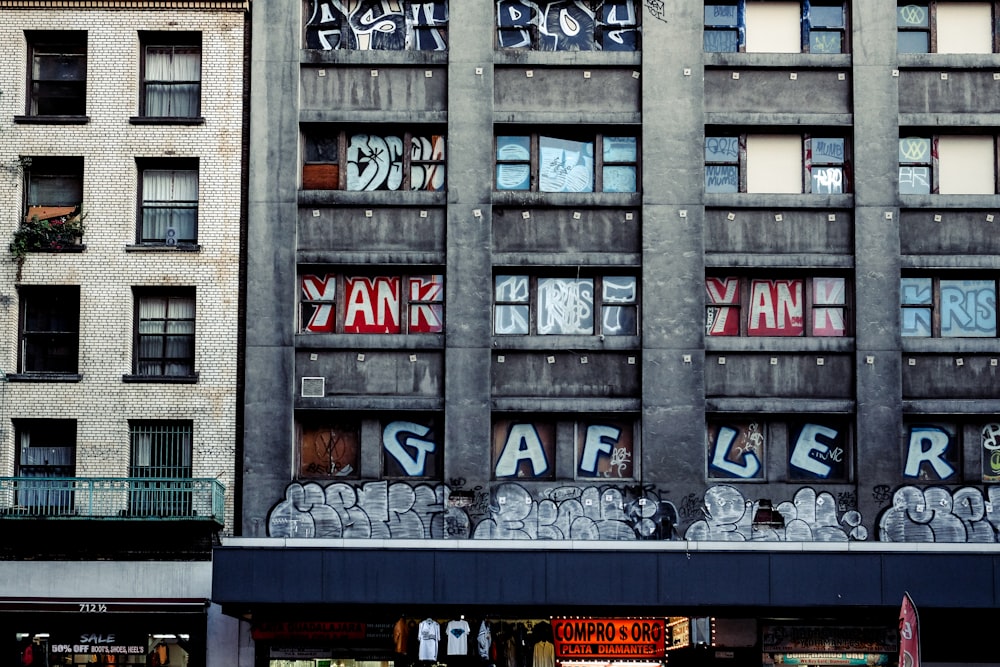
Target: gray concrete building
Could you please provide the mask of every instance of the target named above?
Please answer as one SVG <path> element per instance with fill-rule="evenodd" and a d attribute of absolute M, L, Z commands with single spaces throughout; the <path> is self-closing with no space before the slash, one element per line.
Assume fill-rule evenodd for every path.
<path fill-rule="evenodd" d="M 465 651 L 429 653 L 391 643 L 394 623 L 418 632 L 421 618 L 459 634 L 490 628 L 504 665 L 608 664 L 607 655 L 672 663 L 890 664 L 897 661 L 899 603 L 909 591 L 924 621 L 924 660 L 936 663 L 990 663 L 976 636 L 996 621 L 1000 398 L 997 308 L 1000 43 L 997 2 L 781 0 L 460 0 L 410 1 L 268 0 L 253 6 L 246 355 L 239 534 L 215 550 L 214 598 L 248 633 L 240 665 L 462 662 Z M 661 643 L 576 645 L 587 634 L 566 620 L 651 619 Z M 554 659 L 523 648 L 547 643 L 541 627 L 554 632 Z"/>

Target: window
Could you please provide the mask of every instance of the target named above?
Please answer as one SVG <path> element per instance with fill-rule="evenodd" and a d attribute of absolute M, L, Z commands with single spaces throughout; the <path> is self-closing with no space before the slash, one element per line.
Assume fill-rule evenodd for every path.
<path fill-rule="evenodd" d="M 997 337 L 997 285 L 995 279 L 971 278 L 944 278 L 924 276 L 901 277 L 901 332 L 903 336 L 914 337 Z"/>
<path fill-rule="evenodd" d="M 305 157 L 302 176 L 302 188 L 308 190 L 315 189 L 361 191 L 386 190 L 422 190 L 439 191 L 445 188 L 445 137 L 431 130 L 407 131 L 384 135 L 331 131 L 325 128 L 310 128 L 305 131 Z"/>
<path fill-rule="evenodd" d="M 551 136 L 533 135 L 501 135 L 496 137 L 496 190 L 528 190 L 544 192 L 636 192 L 638 185 L 638 142 L 635 136 L 611 136 L 563 132 Z M 595 145 L 601 147 L 601 151 L 595 154 Z"/>
<path fill-rule="evenodd" d="M 72 482 L 56 482 L 51 478 L 73 478 L 75 471 L 76 421 L 68 419 L 17 419 L 14 423 L 18 451 L 15 475 L 22 478 L 48 478 L 37 483 L 20 482 L 16 505 L 31 508 L 38 514 L 49 515 L 55 513 L 65 513 L 73 508 Z"/>
<path fill-rule="evenodd" d="M 137 375 L 149 377 L 194 377 L 196 300 L 193 289 L 168 292 L 161 290 L 136 290 L 136 310 L 135 371 Z"/>
<path fill-rule="evenodd" d="M 34 210 L 56 207 L 70 207 L 74 209 L 81 205 L 83 197 L 83 172 L 84 162 L 82 157 L 30 157 L 22 158 L 26 184 L 26 215 L 30 218 Z"/>
<path fill-rule="evenodd" d="M 530 415 L 495 418 L 493 422 L 492 447 L 493 475 L 495 479 L 555 479 L 556 450 L 571 446 L 574 452 L 575 469 L 574 478 L 582 480 L 635 479 L 639 474 L 637 420 L 621 414 L 611 415 L 540 417 Z M 561 424 L 570 428 L 559 428 Z"/>
<path fill-rule="evenodd" d="M 710 133 L 705 138 L 705 188 L 707 193 L 785 193 L 842 194 L 850 191 L 850 177 L 849 141 L 843 137 L 824 135 L 762 134 L 731 135 Z"/>
<path fill-rule="evenodd" d="M 766 455 L 776 443 L 784 443 L 788 455 L 786 481 L 849 481 L 851 474 L 852 431 L 849 422 L 845 418 L 832 415 L 812 415 L 807 418 L 763 419 L 754 416 L 733 415 L 715 417 L 709 420 L 707 427 L 708 478 L 753 481 L 764 481 L 767 477 Z"/>
<path fill-rule="evenodd" d="M 904 460 L 903 476 L 909 481 L 926 482 L 959 481 L 961 477 L 963 431 L 969 430 L 949 419 L 936 419 L 932 417 L 912 417 L 906 419 L 905 427 Z M 984 473 L 987 465 L 985 451 L 984 452 Z"/>
<path fill-rule="evenodd" d="M 838 54 L 847 52 L 847 13 L 845 2 L 811 0 L 796 1 L 780 0 L 762 1 L 731 0 L 716 2 L 707 2 L 704 6 L 704 52 L 744 52 Z"/>
<path fill-rule="evenodd" d="M 943 2 L 934 0 L 919 2 L 900 1 L 897 5 L 897 52 L 902 53 L 942 53 L 963 54 L 995 52 L 993 29 L 994 17 L 997 13 L 996 2 Z"/>
<path fill-rule="evenodd" d="M 22 373 L 43 373 L 74 374 L 78 372 L 80 290 L 78 286 L 34 286 L 20 288 L 21 311 L 20 316 L 20 368 Z"/>
<path fill-rule="evenodd" d="M 359 476 L 359 469 L 361 442 L 361 420 L 348 418 L 334 419 L 316 416 L 302 417 L 297 424 L 298 453 L 296 472 L 299 479 L 355 478 Z"/>
<path fill-rule="evenodd" d="M 191 421 L 165 420 L 161 421 L 134 421 L 129 423 L 131 450 L 129 476 L 132 480 L 129 501 L 129 512 L 131 516 L 148 517 L 171 516 L 191 516 L 190 480 L 192 476 L 192 450 L 193 428 Z"/>
<path fill-rule="evenodd" d="M 788 336 L 839 337 L 848 335 L 848 282 L 842 277 L 778 278 L 723 277 L 719 276 L 706 278 L 706 335 L 711 336 Z"/>
<path fill-rule="evenodd" d="M 503 274 L 495 276 L 494 307 L 494 333 L 498 335 L 576 335 L 638 336 L 638 307 L 637 278 L 633 276 L 601 276 L 581 277 Z"/>
<path fill-rule="evenodd" d="M 397 414 L 394 419 L 384 419 L 379 422 L 381 437 L 383 469 L 383 476 L 389 478 L 401 478 L 440 479 L 442 474 L 443 432 L 442 424 L 435 418 L 417 415 L 401 418 Z"/>
<path fill-rule="evenodd" d="M 403 276 L 393 275 L 351 275 L 328 273 L 300 274 L 300 333 L 367 333 L 380 334 L 419 333 L 443 333 L 444 281 L 441 274 Z"/>
<path fill-rule="evenodd" d="M 141 116 L 153 118 L 197 118 L 200 114 L 201 72 L 201 33 L 170 32 L 166 33 L 139 33 L 142 46 L 142 62 Z"/>
<path fill-rule="evenodd" d="M 29 116 L 86 116 L 87 33 L 82 31 L 28 31 L 26 35 L 30 61 L 30 73 L 28 111 Z"/>
<path fill-rule="evenodd" d="M 391 2 L 356 2 L 346 3 L 330 0 L 312 0 L 306 4 L 306 48 L 328 50 L 396 50 L 447 51 L 448 4 L 446 0 L 410 0 Z"/>
<path fill-rule="evenodd" d="M 544 51 L 585 51 L 596 50 L 619 51 L 636 51 L 639 47 L 637 0 L 555 0 L 536 2 L 524 0 L 497 0 L 497 45 L 504 49 L 528 49 Z"/>
<path fill-rule="evenodd" d="M 141 200 L 141 221 L 138 240 L 140 244 L 176 246 L 193 245 L 197 240 L 197 219 L 199 200 L 199 172 L 197 159 L 178 159 L 174 160 L 140 160 L 137 165 L 140 174 Z"/>
<path fill-rule="evenodd" d="M 986 135 L 942 135 L 938 136 L 907 136 L 899 138 L 899 172 L 898 181 L 900 194 L 996 194 L 996 172 L 995 137 Z"/>

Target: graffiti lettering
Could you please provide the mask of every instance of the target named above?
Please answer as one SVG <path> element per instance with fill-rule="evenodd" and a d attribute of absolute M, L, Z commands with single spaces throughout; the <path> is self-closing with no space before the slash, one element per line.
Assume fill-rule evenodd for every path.
<path fill-rule="evenodd" d="M 426 438 L 431 429 L 426 426 L 411 422 L 395 421 L 385 425 L 382 438 L 385 451 L 394 458 L 408 475 L 417 476 L 427 475 L 426 464 L 427 456 L 435 451 L 437 445 L 435 441 Z"/>
<path fill-rule="evenodd" d="M 918 478 L 927 478 L 927 468 L 925 462 L 935 474 L 937 479 L 945 480 L 953 476 L 956 472 L 955 468 L 946 460 L 946 456 L 951 455 L 952 441 L 952 436 L 943 429 L 933 426 L 913 426 L 910 430 L 909 442 L 904 471 L 905 477 Z"/>
<path fill-rule="evenodd" d="M 495 468 L 495 474 L 498 478 L 516 476 L 519 466 L 522 461 L 529 463 L 534 476 L 539 476 L 544 474 L 548 471 L 549 465 L 541 439 L 533 424 L 527 423 L 517 423 L 511 427 Z"/>
<path fill-rule="evenodd" d="M 724 425 L 719 430 L 714 445 L 710 466 L 736 477 L 745 479 L 757 476 L 761 469 L 761 460 L 752 452 L 745 452 L 735 457 L 730 453 L 739 431 Z"/>
<path fill-rule="evenodd" d="M 345 333 L 399 333 L 400 278 L 380 276 L 375 278 L 361 277 L 350 277 L 345 280 L 346 306 L 344 329 Z"/>

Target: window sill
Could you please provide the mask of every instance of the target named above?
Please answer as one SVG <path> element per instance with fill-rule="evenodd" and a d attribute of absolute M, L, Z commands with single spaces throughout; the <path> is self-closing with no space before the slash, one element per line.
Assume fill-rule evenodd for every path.
<path fill-rule="evenodd" d="M 33 116 L 14 116 L 13 122 L 17 124 L 44 124 L 67 125 L 80 125 L 89 123 L 89 116 L 65 115 L 37 115 Z"/>
<path fill-rule="evenodd" d="M 950 356 L 958 354 L 975 354 L 996 355 L 1000 354 L 1000 340 L 995 337 L 916 337 L 902 336 L 901 341 L 901 350 L 903 354 L 913 354 Z"/>
<path fill-rule="evenodd" d="M 748 353 L 781 353 L 800 354 L 823 353 L 855 353 L 855 340 L 854 336 L 833 337 L 811 336 L 790 336 L 786 337 L 776 336 L 705 336 L 705 354 L 729 353 L 733 354 Z"/>
<path fill-rule="evenodd" d="M 795 68 L 849 68 L 852 64 L 852 54 L 772 53 L 720 52 L 705 52 L 704 57 L 705 66 L 712 67 Z"/>
<path fill-rule="evenodd" d="M 78 373 L 38 372 L 33 373 L 21 373 L 7 374 L 5 379 L 9 382 L 54 382 L 69 383 L 80 382 L 82 379 L 82 375 Z"/>
<path fill-rule="evenodd" d="M 32 249 L 27 251 L 28 254 L 42 253 L 43 254 L 47 253 L 51 254 L 53 253 L 57 254 L 62 253 L 80 253 L 86 250 L 87 246 L 84 244 L 72 244 L 57 248 L 44 248 Z"/>
<path fill-rule="evenodd" d="M 179 376 L 159 376 L 145 375 L 123 374 L 122 378 L 122 382 L 127 383 L 146 383 L 169 384 L 196 384 L 199 379 L 199 373 L 194 373 L 193 375 Z"/>
<path fill-rule="evenodd" d="M 204 117 L 160 117 L 134 116 L 129 118 L 129 123 L 133 125 L 183 125 L 190 126 L 201 125 L 205 123 Z"/>
<path fill-rule="evenodd" d="M 200 252 L 202 246 L 196 243 L 192 244 L 182 244 L 178 243 L 173 245 L 161 244 L 133 244 L 125 246 L 125 252 Z"/>

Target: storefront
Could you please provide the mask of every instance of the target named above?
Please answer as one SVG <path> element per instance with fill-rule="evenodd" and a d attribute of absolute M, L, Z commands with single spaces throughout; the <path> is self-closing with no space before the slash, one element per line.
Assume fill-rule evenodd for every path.
<path fill-rule="evenodd" d="M 443 667 L 661 667 L 667 662 L 668 648 L 681 649 L 690 645 L 692 619 L 678 618 L 551 617 L 547 618 L 522 618 L 468 617 L 461 615 L 455 618 L 430 616 L 419 618 L 400 617 L 393 622 L 298 621 L 277 621 L 259 620 L 253 623 L 251 633 L 257 647 L 257 655 L 266 654 L 268 667 L 412 667 L 421 665 Z"/>
<path fill-rule="evenodd" d="M 93 601 L 81 602 L 34 600 L 4 601 L 0 606 L 0 646 L 1 664 L 19 667 L 49 667 L 77 665 L 143 665 L 149 667 L 191 667 L 204 664 L 206 645 L 206 601 L 141 602 L 137 601 Z"/>
<path fill-rule="evenodd" d="M 767 667 L 778 665 L 792 665 L 804 667 L 872 667 L 895 664 L 898 656 L 898 635 L 896 630 L 884 627 L 813 625 L 767 625 L 762 628 L 762 638 L 763 664 Z"/>

